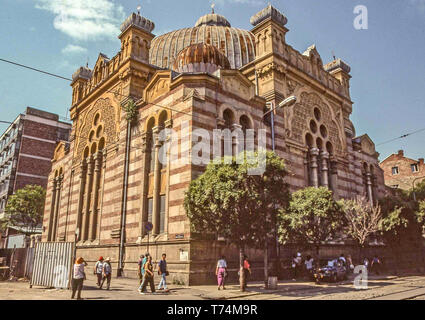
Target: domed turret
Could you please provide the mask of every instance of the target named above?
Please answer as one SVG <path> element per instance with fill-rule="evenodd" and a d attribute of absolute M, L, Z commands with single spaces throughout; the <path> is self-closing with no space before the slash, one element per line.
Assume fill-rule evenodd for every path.
<path fill-rule="evenodd" d="M 215 46 L 203 43 L 197 43 L 189 46 L 180 51 L 174 61 L 172 69 L 178 72 L 183 73 L 199 73 L 203 72 L 212 73 L 219 69 L 230 69 L 231 67 L 228 58 L 215 47 Z"/>
<path fill-rule="evenodd" d="M 150 51 L 150 63 L 161 68 L 171 69 L 177 56 L 180 51 L 194 44 L 202 43 L 214 46 L 227 57 L 232 69 L 237 69 L 255 60 L 255 39 L 253 34 L 249 31 L 232 27 L 228 20 L 223 16 L 213 12 L 199 18 L 194 27 L 177 30 L 158 36 L 152 40 Z"/>
<path fill-rule="evenodd" d="M 122 33 L 130 26 L 134 26 L 149 33 L 150 33 L 154 30 L 155 25 L 152 21 L 140 15 L 140 14 L 133 13 L 121 24 L 120 29 Z"/>
<path fill-rule="evenodd" d="M 199 18 L 194 27 L 198 27 L 204 25 L 212 26 L 216 26 L 231 27 L 231 25 L 229 21 L 223 16 L 218 14 L 212 13 L 203 16 Z"/>

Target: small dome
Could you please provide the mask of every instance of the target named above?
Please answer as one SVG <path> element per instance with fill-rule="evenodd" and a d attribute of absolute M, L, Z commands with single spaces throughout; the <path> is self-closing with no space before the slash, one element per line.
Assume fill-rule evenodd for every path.
<path fill-rule="evenodd" d="M 223 16 L 218 14 L 212 13 L 210 13 L 199 18 L 194 27 L 203 26 L 201 25 L 218 26 L 231 27 L 231 25 L 229 21 Z"/>
<path fill-rule="evenodd" d="M 91 78 L 92 74 L 92 70 L 87 67 L 81 67 L 77 69 L 72 76 L 73 82 L 80 78 L 83 79 L 87 80 Z"/>
<path fill-rule="evenodd" d="M 155 24 L 150 20 L 140 15 L 141 14 L 132 13 L 121 25 L 120 29 L 122 33 L 123 32 L 130 26 L 134 26 L 143 30 L 147 32 L 152 32 L 155 26 Z"/>
<path fill-rule="evenodd" d="M 219 69 L 230 69 L 231 67 L 228 58 L 215 47 L 215 46 L 204 43 L 197 43 L 189 46 L 180 51 L 177 56 L 174 62 L 172 69 L 178 72 L 183 73 L 189 73 L 193 72 L 196 73 L 203 72 L 212 73 Z"/>
<path fill-rule="evenodd" d="M 250 21 L 253 26 L 257 26 L 258 25 L 262 22 L 270 18 L 275 21 L 282 26 L 286 25 L 288 21 L 284 14 L 270 4 L 267 7 L 262 10 L 252 17 L 251 17 Z"/>

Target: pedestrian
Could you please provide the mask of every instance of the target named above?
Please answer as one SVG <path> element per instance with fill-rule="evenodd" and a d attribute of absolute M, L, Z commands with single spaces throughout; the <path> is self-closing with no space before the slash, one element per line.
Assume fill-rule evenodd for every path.
<path fill-rule="evenodd" d="M 155 293 L 154 277 L 152 261 L 152 257 L 149 255 L 145 264 L 144 265 L 144 278 L 140 294 L 145 294 L 145 291 L 148 284 L 150 285 L 151 291 L 153 293 Z"/>
<path fill-rule="evenodd" d="M 158 264 L 158 274 L 162 277 L 158 286 L 158 290 L 161 290 L 168 291 L 166 282 L 166 278 L 168 275 L 166 258 L 166 254 L 164 253 L 162 254 L 162 258 Z"/>
<path fill-rule="evenodd" d="M 81 293 L 83 287 L 83 283 L 86 278 L 86 275 L 84 269 L 87 264 L 82 257 L 78 257 L 80 258 L 77 258 L 73 267 L 72 280 L 72 294 L 71 299 L 75 298 L 75 293 L 77 293 L 77 298 L 78 300 L 82 300 Z"/>
<path fill-rule="evenodd" d="M 102 274 L 104 262 L 104 260 L 102 256 L 101 255 L 95 265 L 94 269 L 94 273 L 97 277 L 97 286 L 100 287 L 102 279 Z"/>
<path fill-rule="evenodd" d="M 346 259 L 343 253 L 342 252 L 339 258 L 339 261 L 341 261 L 344 267 L 345 265 L 346 267 Z"/>
<path fill-rule="evenodd" d="M 366 256 L 363 261 L 363 265 L 365 266 L 367 273 L 369 270 L 369 260 Z"/>
<path fill-rule="evenodd" d="M 296 281 L 297 273 L 297 268 L 296 270 L 297 262 L 296 258 L 297 258 L 296 254 L 295 254 L 292 256 L 291 263 L 292 277 L 293 281 Z"/>
<path fill-rule="evenodd" d="M 103 266 L 102 275 L 103 273 L 102 281 L 100 287 L 101 290 L 106 279 L 107 282 L 107 286 L 106 289 L 109 290 L 110 288 L 111 279 L 112 275 L 111 259 L 109 257 L 105 259 L 105 264 L 104 262 Z"/>
<path fill-rule="evenodd" d="M 139 283 L 139 287 L 142 283 L 143 279 L 143 272 L 145 272 L 141 269 L 143 269 L 143 261 L 145 256 L 143 255 L 144 254 L 140 255 L 138 263 L 138 271 Z"/>
<path fill-rule="evenodd" d="M 252 273 L 251 270 L 251 265 L 248 259 L 248 256 L 244 255 L 243 268 L 244 277 L 243 278 L 244 282 L 243 283 L 243 290 L 245 290 L 247 288 L 248 278 Z"/>
<path fill-rule="evenodd" d="M 225 289 L 225 281 L 227 274 L 227 263 L 224 255 L 222 255 L 218 261 L 216 268 L 216 273 L 218 285 L 218 289 L 219 291 L 222 286 L 224 291 Z"/>
<path fill-rule="evenodd" d="M 313 273 L 314 269 L 313 268 L 314 260 L 309 254 L 306 258 L 305 263 L 306 272 L 309 278 L 311 279 L 313 277 Z"/>
<path fill-rule="evenodd" d="M 141 267 L 140 265 L 141 270 L 142 280 L 140 285 L 138 289 L 139 292 L 142 292 L 142 288 L 144 288 L 143 292 L 147 291 L 146 290 L 146 286 L 144 286 L 145 279 L 144 274 L 145 276 L 145 265 L 150 255 L 148 252 L 146 252 L 143 259 L 142 258 Z"/>
<path fill-rule="evenodd" d="M 354 266 L 353 261 L 351 255 L 348 255 L 347 258 L 347 265 L 351 273 L 353 273 L 354 269 Z"/>
<path fill-rule="evenodd" d="M 380 273 L 381 265 L 381 261 L 376 254 L 375 256 L 374 254 L 374 258 L 372 259 L 371 266 L 371 272 L 375 271 L 376 275 L 379 275 Z"/>
<path fill-rule="evenodd" d="M 294 280 L 297 280 L 302 271 L 302 256 L 300 252 L 298 252 L 294 260 L 295 265 L 294 270 Z"/>

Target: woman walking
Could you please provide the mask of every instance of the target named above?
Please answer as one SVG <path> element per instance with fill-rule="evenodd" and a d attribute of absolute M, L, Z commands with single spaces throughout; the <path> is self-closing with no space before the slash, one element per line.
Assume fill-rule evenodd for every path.
<path fill-rule="evenodd" d="M 221 257 L 218 261 L 216 269 L 216 273 L 218 285 L 218 289 L 219 291 L 222 286 L 224 291 L 225 289 L 225 279 L 227 275 L 227 263 L 225 259 L 225 256 L 221 256 Z"/>
<path fill-rule="evenodd" d="M 97 286 L 100 287 L 102 280 L 102 273 L 104 262 L 104 260 L 102 256 L 101 255 L 95 265 L 94 272 L 94 273 L 97 277 Z"/>
<path fill-rule="evenodd" d="M 82 257 L 79 257 L 75 262 L 74 267 L 73 265 L 72 284 L 72 294 L 71 299 L 75 298 L 75 293 L 77 293 L 77 299 L 81 301 L 81 292 L 83 287 L 83 283 L 86 277 L 86 275 L 84 271 L 85 266 L 87 266 L 87 264 Z"/>
<path fill-rule="evenodd" d="M 141 290 L 140 294 L 145 294 L 145 291 L 148 284 L 150 285 L 151 291 L 153 293 L 155 293 L 154 277 L 152 261 L 152 257 L 149 255 L 145 264 L 144 265 L 144 281 L 143 281 Z"/>

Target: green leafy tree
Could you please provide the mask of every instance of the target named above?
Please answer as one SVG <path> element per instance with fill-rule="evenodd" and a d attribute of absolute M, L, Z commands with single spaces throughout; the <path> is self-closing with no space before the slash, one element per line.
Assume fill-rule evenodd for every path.
<path fill-rule="evenodd" d="M 418 220 L 418 203 L 410 199 L 404 194 L 399 193 L 395 195 L 381 199 L 380 203 L 383 215 L 382 224 L 382 233 L 385 243 L 393 249 L 396 259 L 400 264 L 403 260 L 402 257 L 404 253 L 404 247 L 418 242 L 422 236 L 422 228 Z"/>
<path fill-rule="evenodd" d="M 11 226 L 24 227 L 28 228 L 31 231 L 40 226 L 42 222 L 46 193 L 45 189 L 37 185 L 28 185 L 23 188 L 18 190 L 15 194 L 9 197 L 5 210 L 4 226 L 7 227 Z"/>
<path fill-rule="evenodd" d="M 319 255 L 320 248 L 323 242 L 330 240 L 342 229 L 343 220 L 344 216 L 341 207 L 334 199 L 331 191 L 323 187 L 317 188 L 309 187 L 293 193 L 287 210 L 283 210 L 280 216 L 282 222 L 280 228 L 280 236 L 281 242 L 286 242 L 307 243 L 315 247 L 317 256 Z"/>
<path fill-rule="evenodd" d="M 260 175 L 253 175 L 250 170 L 259 164 L 246 159 L 238 165 L 234 157 L 231 161 L 211 162 L 207 167 L 205 172 L 191 183 L 185 197 L 184 206 L 191 223 L 192 231 L 199 234 L 212 233 L 223 237 L 240 248 L 240 262 L 242 267 L 244 251 L 245 247 L 263 248 L 268 235 L 276 226 L 276 218 L 280 208 L 287 206 L 289 195 L 288 186 L 285 180 L 287 171 L 283 160 L 272 152 L 267 152 L 264 157 L 265 163 L 265 172 Z M 241 272 L 241 290 L 243 281 L 243 272 Z"/>
<path fill-rule="evenodd" d="M 418 206 L 419 206 L 418 210 L 416 212 L 416 217 L 419 224 L 420 224 L 422 228 L 422 231 L 424 234 L 425 230 L 425 200 L 420 202 L 419 202 Z"/>
<path fill-rule="evenodd" d="M 380 205 L 372 206 L 365 196 L 354 200 L 342 200 L 340 203 L 344 212 L 345 218 L 345 230 L 346 234 L 356 241 L 359 248 L 359 262 L 361 258 L 363 250 L 369 237 L 377 233 L 381 230 L 382 222 L 381 224 L 382 216 Z"/>
<path fill-rule="evenodd" d="M 126 113 L 126 119 L 130 122 L 132 123 L 137 120 L 137 107 L 135 102 L 131 99 L 129 99 L 125 104 L 123 107 L 123 108 Z"/>

